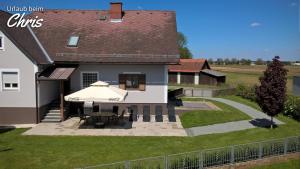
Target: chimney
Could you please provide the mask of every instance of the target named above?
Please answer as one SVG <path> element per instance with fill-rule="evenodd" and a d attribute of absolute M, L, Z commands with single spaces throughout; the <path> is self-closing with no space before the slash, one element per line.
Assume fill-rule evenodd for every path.
<path fill-rule="evenodd" d="M 111 22 L 121 22 L 122 20 L 122 2 L 113 2 L 109 4 L 111 5 L 109 13 L 110 14 L 110 18 Z"/>

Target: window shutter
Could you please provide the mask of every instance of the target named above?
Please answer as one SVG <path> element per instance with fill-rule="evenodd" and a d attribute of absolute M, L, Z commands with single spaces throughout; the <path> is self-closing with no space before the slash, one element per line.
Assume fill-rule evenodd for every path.
<path fill-rule="evenodd" d="M 141 91 L 145 91 L 146 85 L 146 75 L 144 74 L 140 74 L 139 77 L 139 90 Z"/>
<path fill-rule="evenodd" d="M 120 89 L 124 89 L 125 90 L 126 89 L 125 85 L 126 81 L 126 75 L 124 74 L 119 74 L 119 87 Z"/>

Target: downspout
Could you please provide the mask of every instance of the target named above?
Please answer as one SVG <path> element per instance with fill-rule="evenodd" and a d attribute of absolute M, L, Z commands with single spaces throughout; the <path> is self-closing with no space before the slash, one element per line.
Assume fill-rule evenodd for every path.
<path fill-rule="evenodd" d="M 39 117 L 40 112 L 39 109 L 39 105 L 38 107 L 39 103 L 38 93 L 39 95 L 38 90 L 38 78 L 37 78 L 40 72 L 36 72 L 35 75 L 35 89 L 36 97 L 35 95 L 36 101 L 36 124 L 38 124 L 40 122 Z"/>

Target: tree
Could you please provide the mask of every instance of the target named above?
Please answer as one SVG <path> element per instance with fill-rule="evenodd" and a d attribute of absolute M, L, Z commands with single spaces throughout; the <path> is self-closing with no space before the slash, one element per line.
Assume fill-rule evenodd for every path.
<path fill-rule="evenodd" d="M 261 58 L 257 58 L 256 62 L 254 63 L 257 65 L 263 65 L 264 63 L 264 62 Z"/>
<path fill-rule="evenodd" d="M 214 64 L 214 62 L 212 58 L 210 58 L 209 57 L 208 62 L 210 65 Z"/>
<path fill-rule="evenodd" d="M 229 65 L 230 63 L 230 59 L 229 58 L 225 58 L 225 59 L 224 61 L 225 65 Z"/>
<path fill-rule="evenodd" d="M 177 37 L 177 41 L 179 48 L 180 58 L 191 58 L 193 57 L 192 54 L 187 46 L 187 39 L 183 33 L 179 32 L 178 31 Z"/>
<path fill-rule="evenodd" d="M 263 112 L 270 116 L 271 116 L 271 128 L 273 128 L 273 117 L 280 113 L 283 110 L 286 97 L 286 85 L 287 77 L 286 79 L 287 71 L 284 67 L 284 65 L 280 62 L 279 57 L 280 56 L 275 56 L 270 64 L 268 64 L 267 68 L 262 77 L 260 77 L 260 86 L 256 86 L 255 92 L 256 94 L 256 99 Z"/>
<path fill-rule="evenodd" d="M 188 59 L 192 58 L 192 54 L 191 53 L 187 47 L 182 47 L 184 48 L 179 48 L 180 58 L 184 59 Z"/>
<path fill-rule="evenodd" d="M 218 58 L 216 61 L 216 64 L 219 65 L 223 65 L 224 63 L 223 59 L 222 58 Z"/>

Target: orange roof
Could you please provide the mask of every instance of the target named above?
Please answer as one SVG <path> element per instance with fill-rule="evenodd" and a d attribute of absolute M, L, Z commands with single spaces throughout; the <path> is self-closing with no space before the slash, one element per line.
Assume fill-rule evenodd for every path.
<path fill-rule="evenodd" d="M 205 64 L 207 65 L 207 69 L 211 69 L 210 68 L 206 59 L 180 59 L 179 65 L 169 65 L 168 68 L 169 72 L 199 72 L 204 69 Z"/>

